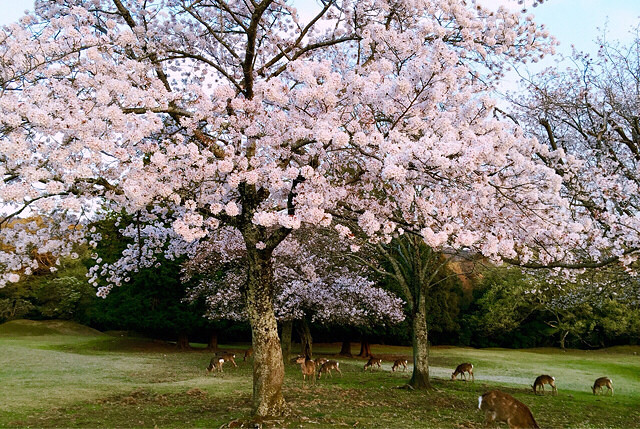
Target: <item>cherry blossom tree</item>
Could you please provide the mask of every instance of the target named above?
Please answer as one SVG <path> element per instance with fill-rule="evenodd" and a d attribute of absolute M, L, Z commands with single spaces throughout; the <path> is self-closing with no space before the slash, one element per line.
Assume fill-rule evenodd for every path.
<path fill-rule="evenodd" d="M 583 241 L 584 245 L 567 248 L 546 266 L 584 268 L 596 268 L 620 262 L 628 266 L 636 261 L 640 247 L 640 115 L 640 27 L 635 27 L 635 41 L 625 46 L 613 41 L 599 40 L 600 48 L 596 57 L 574 51 L 571 66 L 565 70 L 549 69 L 531 78 L 528 83 L 527 96 L 514 97 L 511 101 L 519 108 L 513 118 L 521 123 L 529 133 L 548 146 L 551 156 L 543 154 L 538 155 L 545 163 L 554 169 L 563 180 L 563 192 L 571 203 L 576 217 L 581 217 L 592 239 Z M 530 267 L 541 266 L 516 260 L 517 264 Z M 601 244 L 592 247 L 593 241 Z"/>
<path fill-rule="evenodd" d="M 290 235 L 274 252 L 274 308 L 277 320 L 283 325 L 283 330 L 290 329 L 293 321 L 298 323 L 304 354 L 311 358 L 311 336 L 307 322 L 334 325 L 363 327 L 398 323 L 404 320 L 404 302 L 390 293 L 374 285 L 359 266 L 341 257 L 335 248 L 341 245 L 335 241 L 336 234 L 329 231 L 313 234 L 309 228 L 303 228 Z M 246 320 L 246 251 L 241 235 L 235 230 L 222 228 L 212 235 L 212 239 L 201 243 L 194 257 L 184 265 L 185 281 L 194 280 L 198 283 L 189 292 L 188 301 L 204 297 L 208 308 L 206 316 L 211 319 Z M 290 345 L 283 337 L 283 349 L 289 350 Z M 288 353 L 284 353 L 284 360 L 288 360 Z M 290 344 L 290 330 L 287 336 Z"/>
<path fill-rule="evenodd" d="M 124 251 L 121 263 L 93 271 L 92 282 L 101 274 L 116 286 L 124 280 L 116 271 L 151 262 L 156 254 L 193 256 L 199 241 L 222 226 L 238 230 L 246 248 L 246 313 L 251 325 L 254 350 L 254 415 L 279 415 L 285 408 L 282 390 L 284 370 L 277 332 L 273 253 L 292 231 L 304 224 L 331 226 L 337 218 L 355 220 L 371 239 L 385 242 L 409 229 L 422 235 L 429 247 L 474 247 L 490 258 L 505 257 L 544 262 L 558 258 L 585 226 L 571 217 L 556 172 L 535 155 L 549 156 L 549 148 L 523 135 L 519 127 L 493 118 L 494 101 L 484 94 L 500 77 L 505 61 L 535 60 L 553 49 L 545 32 L 529 18 L 501 9 L 493 13 L 460 0 L 409 0 L 321 1 L 316 15 L 304 23 L 293 6 L 283 1 L 155 0 L 128 3 L 121 0 L 38 0 L 35 12 L 0 30 L 0 157 L 1 241 L 17 243 L 13 251 L 0 254 L 3 282 L 18 280 L 21 269 L 34 263 L 28 252 L 32 246 L 59 256 L 72 251 L 72 243 L 85 241 L 82 224 L 92 218 L 96 204 L 131 214 L 133 221 L 121 229 L 135 241 Z M 49 223 L 35 228 L 10 221 L 28 212 L 43 216 Z M 346 241 L 351 231 L 342 225 L 338 230 Z M 551 241 L 543 253 L 535 250 Z"/>

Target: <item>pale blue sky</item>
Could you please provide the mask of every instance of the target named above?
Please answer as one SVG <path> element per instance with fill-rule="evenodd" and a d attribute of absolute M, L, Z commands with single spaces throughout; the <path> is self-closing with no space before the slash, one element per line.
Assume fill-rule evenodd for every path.
<path fill-rule="evenodd" d="M 597 28 L 604 29 L 606 25 L 608 39 L 627 41 L 631 40 L 630 29 L 640 23 L 640 0 L 546 0 L 543 5 L 528 10 L 536 16 L 536 21 L 545 24 L 549 30 L 561 43 L 558 52 L 569 54 L 573 44 L 580 50 L 596 53 L 597 47 L 593 40 L 604 33 Z M 9 23 L 18 19 L 24 10 L 33 7 L 33 0 L 0 0 L 0 25 Z M 315 8 L 316 0 L 296 0 L 301 16 L 307 15 Z M 476 0 L 487 6 L 506 4 L 517 9 L 515 0 Z"/>

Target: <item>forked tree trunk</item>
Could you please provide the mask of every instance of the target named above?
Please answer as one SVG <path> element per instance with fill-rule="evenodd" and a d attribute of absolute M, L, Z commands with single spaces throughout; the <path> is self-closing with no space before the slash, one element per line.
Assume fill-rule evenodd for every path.
<path fill-rule="evenodd" d="M 288 320 L 283 322 L 282 322 L 281 345 L 283 357 L 283 361 L 285 364 L 289 362 L 291 353 L 291 341 L 293 325 L 293 321 Z"/>
<path fill-rule="evenodd" d="M 343 341 L 339 355 L 343 356 L 352 357 L 351 346 L 351 342 L 349 341 Z"/>
<path fill-rule="evenodd" d="M 570 331 L 565 331 L 561 336 L 560 340 L 560 344 L 561 350 L 566 351 L 566 337 L 568 336 L 569 332 Z"/>
<path fill-rule="evenodd" d="M 421 293 L 417 304 L 417 308 L 413 315 L 412 326 L 412 336 L 413 358 L 414 363 L 412 377 L 408 384 L 415 389 L 431 389 L 429 377 L 429 355 L 428 332 L 426 317 L 426 303 L 424 293 Z"/>
<path fill-rule="evenodd" d="M 177 339 L 176 343 L 176 347 L 181 350 L 186 350 L 191 348 L 188 339 L 188 334 L 184 332 L 180 332 Z"/>
<path fill-rule="evenodd" d="M 273 270 L 269 253 L 252 250 L 248 250 L 248 272 L 246 296 L 247 311 L 252 331 L 252 341 L 254 353 L 253 372 L 253 415 L 259 417 L 281 416 L 285 411 L 285 403 L 282 393 L 282 387 L 284 379 L 284 367 L 276 319 L 273 306 Z"/>
<path fill-rule="evenodd" d="M 218 346 L 218 332 L 217 330 L 213 330 L 210 335 L 207 347 L 207 350 L 214 352 L 214 353 L 217 352 Z"/>
<path fill-rule="evenodd" d="M 369 341 L 363 338 L 361 341 L 361 347 L 360 352 L 358 356 L 367 358 L 372 356 L 371 354 L 370 345 Z"/>
<path fill-rule="evenodd" d="M 301 344 L 301 354 L 305 356 L 309 359 L 313 358 L 312 357 L 312 338 L 310 330 L 305 318 L 303 318 L 297 323 L 298 333 L 300 338 Z"/>

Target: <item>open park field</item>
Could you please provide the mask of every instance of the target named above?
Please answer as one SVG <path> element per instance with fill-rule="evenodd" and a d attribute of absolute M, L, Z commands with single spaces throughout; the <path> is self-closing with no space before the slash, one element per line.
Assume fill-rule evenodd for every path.
<path fill-rule="evenodd" d="M 382 369 L 363 372 L 364 359 L 338 358 L 344 375 L 320 380 L 314 385 L 303 385 L 299 365 L 288 365 L 284 393 L 290 407 L 290 416 L 265 424 L 277 427 L 377 427 L 474 428 L 483 426 L 484 415 L 477 410 L 477 397 L 485 391 L 498 387 L 514 396 L 529 406 L 541 427 L 576 428 L 628 428 L 640 426 L 640 347 L 632 346 L 593 351 L 542 349 L 519 350 L 434 347 L 431 351 L 432 375 L 435 391 L 419 392 L 398 389 L 409 377 L 411 371 L 391 373 L 391 358 L 410 357 L 410 348 L 373 345 L 372 353 L 385 359 Z M 251 389 L 251 363 L 242 361 L 242 353 L 237 354 L 237 369 L 225 363 L 224 373 L 207 376 L 205 369 L 212 354 L 203 350 L 180 352 L 170 345 L 143 339 L 109 335 L 67 322 L 14 321 L 0 326 L 0 427 L 236 427 L 245 423 L 250 411 Z M 535 396 L 530 387 L 535 377 L 543 373 L 556 376 L 558 395 Z M 474 363 L 475 382 L 450 381 L 450 375 L 456 364 L 466 361 Z M 612 377 L 615 396 L 594 396 L 590 388 L 594 379 L 601 376 Z M 316 344 L 314 354 L 328 357 L 339 351 L 338 344 Z M 240 344 L 221 347 L 239 352 L 249 346 Z"/>

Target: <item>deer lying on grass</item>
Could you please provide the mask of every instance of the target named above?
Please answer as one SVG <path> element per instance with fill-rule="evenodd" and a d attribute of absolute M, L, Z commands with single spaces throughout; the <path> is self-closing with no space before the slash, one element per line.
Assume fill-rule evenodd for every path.
<path fill-rule="evenodd" d="M 322 374 L 325 373 L 332 377 L 332 370 L 335 370 L 342 376 L 341 370 L 339 368 L 339 362 L 334 360 L 325 360 L 327 361 L 320 365 L 318 371 L 317 378 L 320 379 Z"/>
<path fill-rule="evenodd" d="M 315 385 L 315 375 L 316 365 L 313 360 L 309 359 L 305 356 L 298 356 L 295 362 L 301 365 L 301 369 L 303 376 L 303 385 L 307 377 L 310 377 Z"/>
<path fill-rule="evenodd" d="M 593 394 L 596 395 L 596 391 L 602 392 L 604 386 L 606 386 L 613 397 L 614 392 L 611 379 L 607 377 L 601 377 L 597 379 L 596 379 L 592 388 Z"/>
<path fill-rule="evenodd" d="M 251 348 L 250 348 L 246 350 L 244 354 L 243 361 L 245 361 L 249 358 L 252 357 L 253 353 L 253 349 Z"/>
<path fill-rule="evenodd" d="M 493 390 L 483 394 L 478 399 L 478 409 L 485 411 L 485 427 L 496 421 L 508 423 L 510 429 L 533 428 L 539 428 L 531 412 L 527 406 L 510 395 L 497 390 Z"/>
<path fill-rule="evenodd" d="M 532 386 L 534 394 L 538 394 L 539 386 L 542 390 L 542 394 L 544 394 L 544 384 L 549 384 L 552 388 L 552 394 L 557 395 L 557 388 L 555 384 L 555 378 L 551 376 L 547 375 L 539 375 L 535 380 Z"/>
<path fill-rule="evenodd" d="M 394 373 L 397 367 L 398 369 L 401 365 L 402 366 L 404 367 L 403 371 L 405 371 L 407 370 L 407 366 L 408 360 L 404 359 L 399 359 L 394 361 L 392 368 L 391 368 Z"/>
<path fill-rule="evenodd" d="M 456 379 L 459 373 L 460 374 L 464 377 L 464 381 L 467 381 L 467 378 L 465 372 L 468 372 L 473 381 L 475 380 L 474 378 L 473 369 L 473 365 L 469 363 L 463 363 L 459 365 L 458 365 L 453 373 L 452 372 L 451 380 L 456 380 Z"/>
<path fill-rule="evenodd" d="M 216 357 L 212 357 L 214 358 L 211 358 L 210 362 L 207 368 L 206 369 L 208 374 L 215 370 L 217 372 L 223 372 L 222 367 L 224 363 L 225 362 L 223 358 Z"/>
<path fill-rule="evenodd" d="M 218 357 L 222 359 L 226 362 L 230 362 L 232 363 L 234 367 L 238 367 L 235 361 L 235 354 L 230 353 L 226 352 L 216 353 L 216 357 Z"/>
<path fill-rule="evenodd" d="M 371 368 L 371 370 L 373 370 L 373 366 L 376 365 L 379 367 L 377 368 L 381 368 L 381 365 L 382 359 L 378 358 L 376 358 L 372 356 L 364 366 L 364 369 L 366 372 L 367 368 Z"/>

